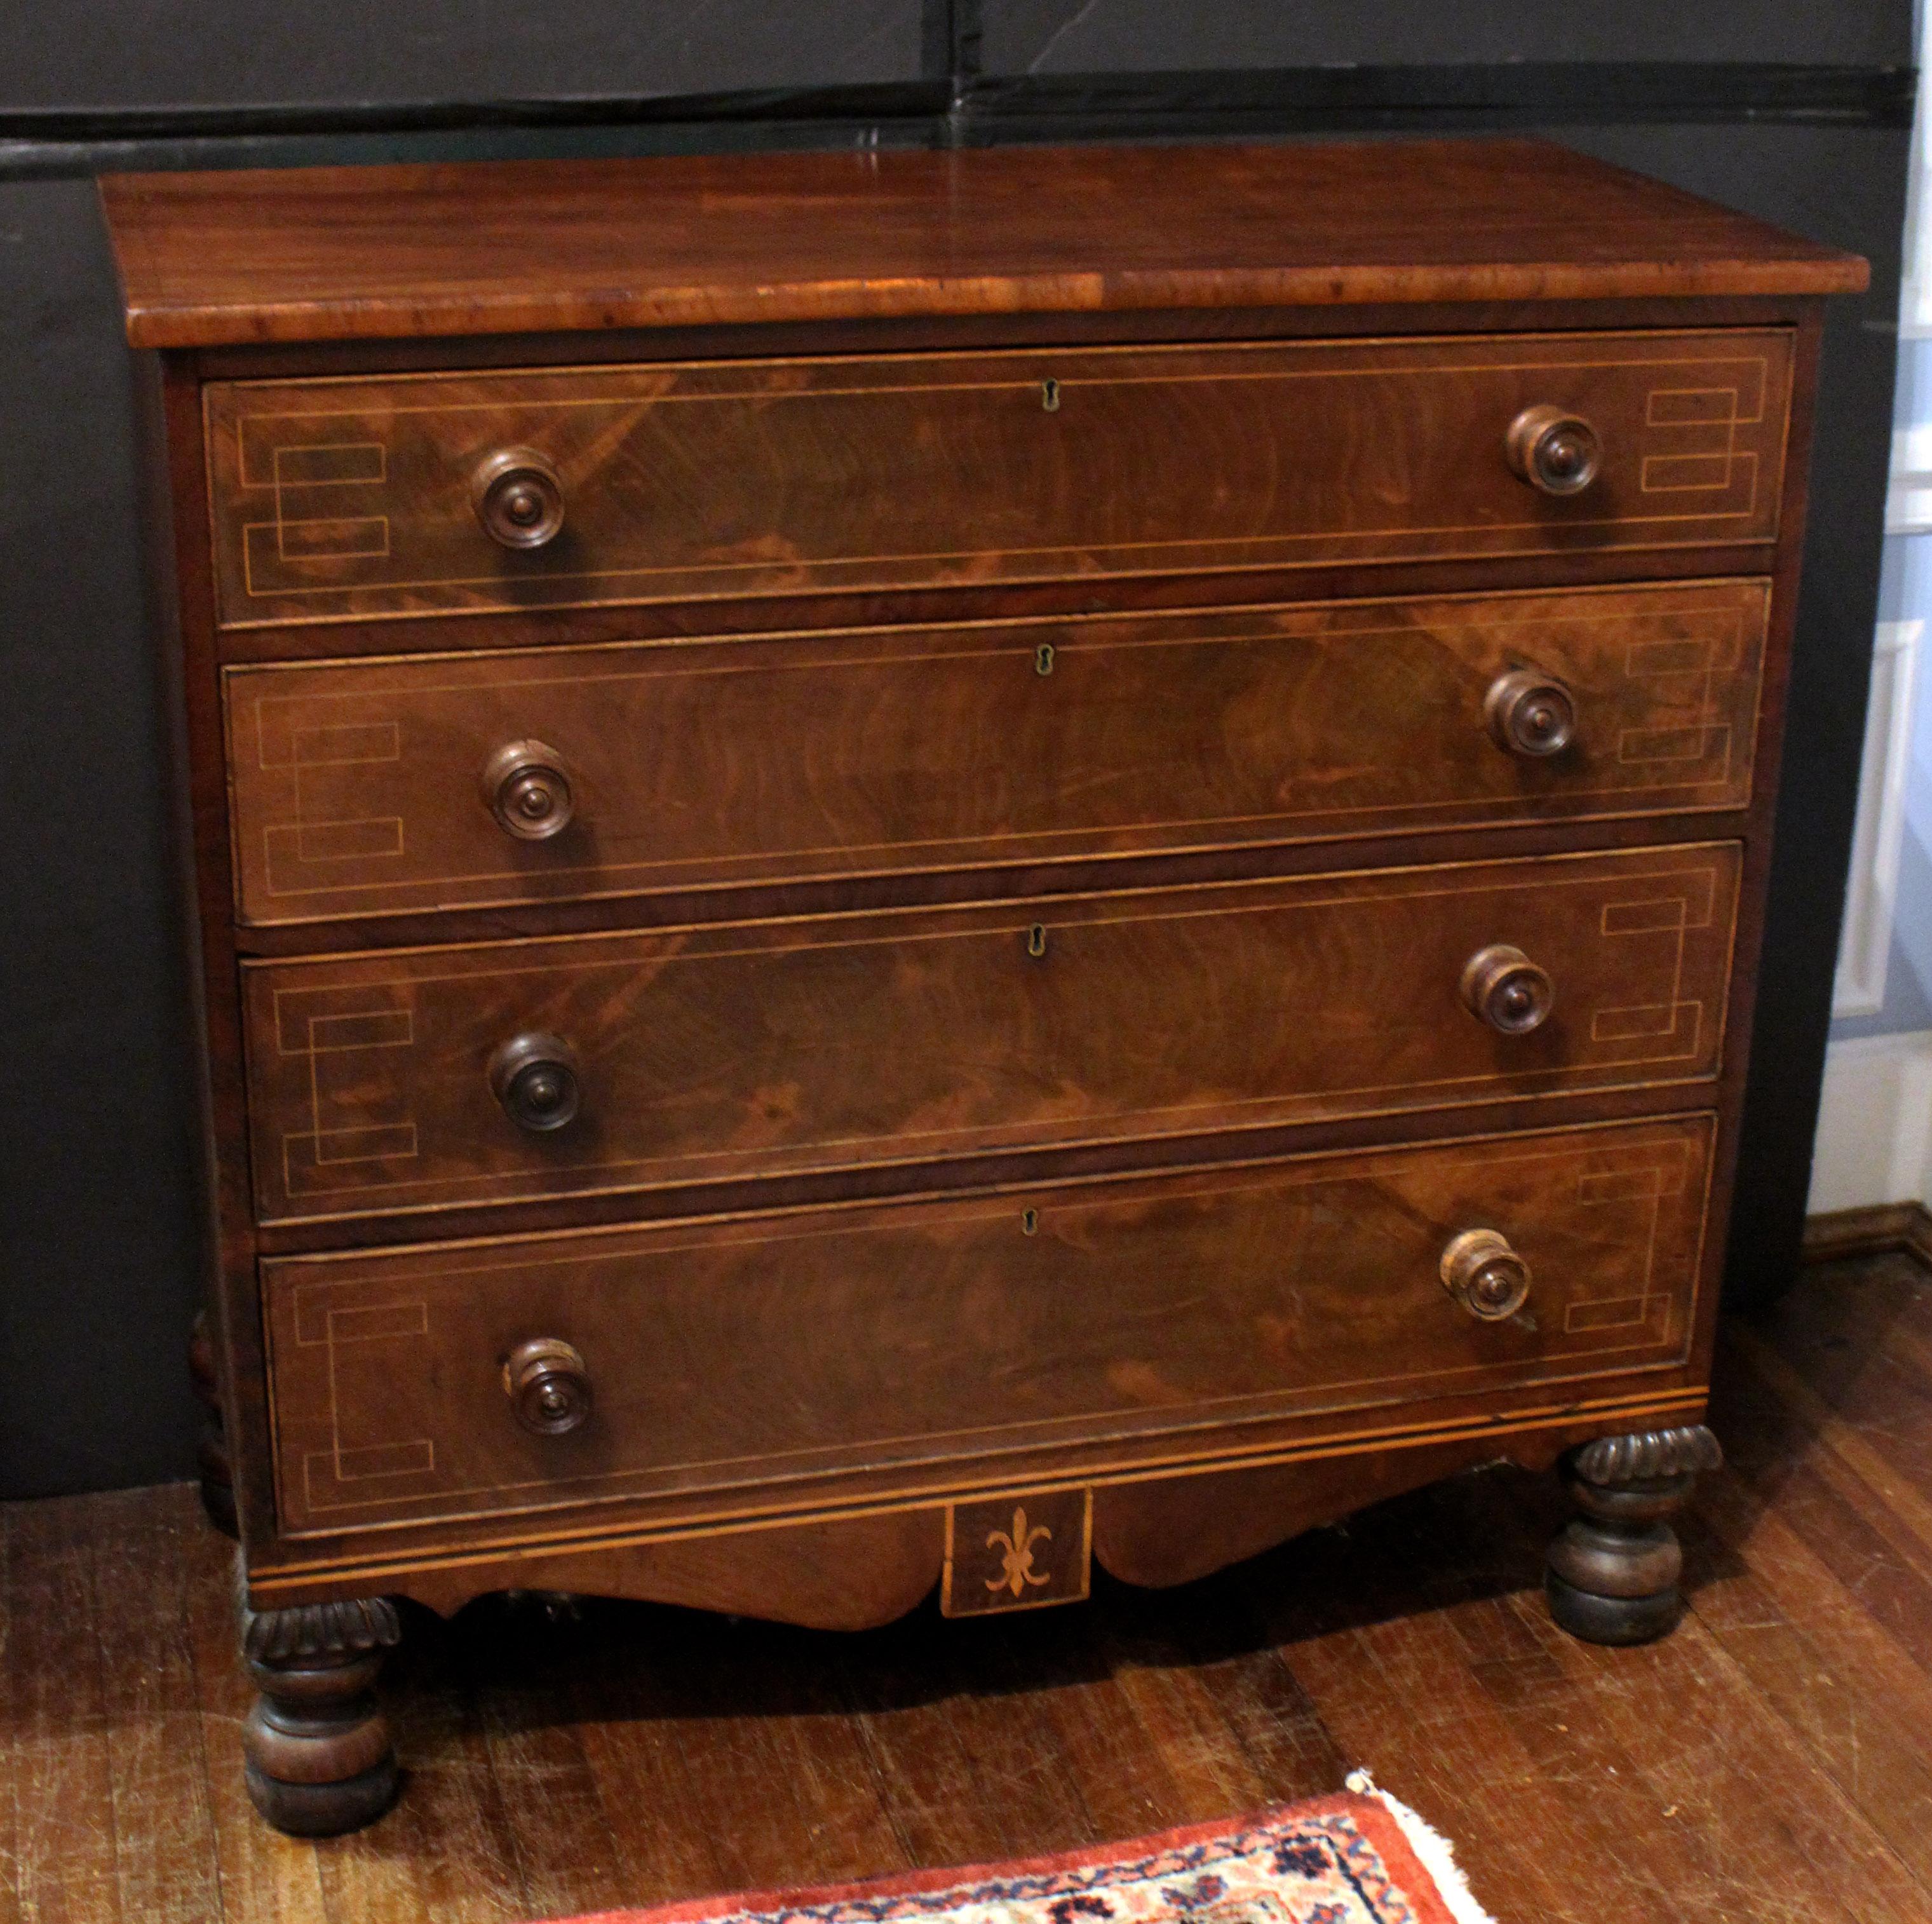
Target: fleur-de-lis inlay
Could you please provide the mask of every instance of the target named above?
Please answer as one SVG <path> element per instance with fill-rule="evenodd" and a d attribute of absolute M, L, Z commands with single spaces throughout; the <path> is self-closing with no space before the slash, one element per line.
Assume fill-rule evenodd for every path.
<path fill-rule="evenodd" d="M 1016 1598 L 1023 1595 L 1027 1586 L 1044 1586 L 1051 1581 L 1050 1574 L 1036 1573 L 1034 1566 L 1034 1544 L 1052 1541 L 1052 1529 L 1038 1526 L 1030 1527 L 1024 1507 L 1016 1508 L 1010 1532 L 996 1530 L 988 1534 L 986 1547 L 1002 1547 L 1002 1574 L 985 1583 L 989 1592 L 1008 1589 Z"/>

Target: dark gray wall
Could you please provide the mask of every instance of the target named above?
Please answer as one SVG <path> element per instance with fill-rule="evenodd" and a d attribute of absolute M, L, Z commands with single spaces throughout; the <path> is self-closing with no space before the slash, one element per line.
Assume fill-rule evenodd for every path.
<path fill-rule="evenodd" d="M 279 0 L 124 0 L 85 6 L 40 0 L 6 8 L 0 52 L 0 110 L 465 101 L 542 97 L 700 95 L 764 88 L 904 82 L 920 77 L 925 21 L 920 0 L 569 0 L 568 5 L 513 0 L 337 0 L 322 6 L 295 6 Z"/>
<path fill-rule="evenodd" d="M 1591 8 L 1540 0 L 984 0 L 982 53 L 986 72 L 1070 74 L 1196 69 L 1305 67 L 1336 64 L 1450 65 L 1502 62 L 1774 62 L 1873 68 L 1912 61 L 1910 7 L 1884 0 L 1839 0 L 1839 4 L 1792 5 L 1790 0 L 1725 0 L 1725 5 L 1696 6 L 1677 0 L 1625 0 Z"/>
<path fill-rule="evenodd" d="M 7 1042 L 0 1049 L 0 1492 L 105 1486 L 180 1472 L 190 1435 L 177 1370 L 197 1244 L 188 1173 L 182 990 L 166 861 L 153 675 L 145 624 L 128 365 L 91 182 L 0 183 L 0 311 L 8 323 L 0 371 L 0 724 L 11 740 L 0 856 Z"/>
<path fill-rule="evenodd" d="M 1538 130 L 1873 257 L 1873 293 L 1835 308 L 1828 350 L 1792 729 L 1732 1271 L 1742 1288 L 1774 1286 L 1790 1270 L 1802 1208 L 1862 725 L 1888 435 L 1910 83 L 1909 0 L 1697 10 L 1651 1 L 1582 13 L 1538 0 L 1221 1 L 1182 8 L 1154 0 L 851 0 L 836 7 L 776 0 L 534 7 L 502 0 L 358 0 L 297 12 L 271 0 L 132 0 L 112 10 L 42 5 L 0 19 L 0 717 L 8 730 L 0 898 L 6 904 L 7 1040 L 0 1067 L 0 1496 L 106 1487 L 188 1473 L 194 1425 L 181 1361 L 201 1259 L 189 1172 L 188 1043 L 165 843 L 151 645 L 142 607 L 128 372 L 88 171 L 130 165 L 237 165 L 542 152 L 1188 134 L 1284 137 L 1339 128 Z"/>

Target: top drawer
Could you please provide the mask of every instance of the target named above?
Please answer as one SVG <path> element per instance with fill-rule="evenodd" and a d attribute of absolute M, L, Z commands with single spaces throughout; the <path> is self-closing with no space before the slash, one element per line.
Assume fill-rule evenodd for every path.
<path fill-rule="evenodd" d="M 369 616 L 932 587 L 1081 577 L 1766 543 L 1775 538 L 1792 360 L 1789 331 L 1766 329 L 794 359 L 358 379 L 211 383 L 205 389 L 219 619 L 230 628 Z M 1535 409 L 1587 422 L 1598 445 L 1594 476 L 1572 494 L 1544 492 L 1511 467 L 1511 426 Z"/>

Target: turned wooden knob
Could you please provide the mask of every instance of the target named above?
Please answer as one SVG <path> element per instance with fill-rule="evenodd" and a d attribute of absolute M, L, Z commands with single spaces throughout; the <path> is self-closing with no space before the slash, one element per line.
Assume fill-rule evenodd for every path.
<path fill-rule="evenodd" d="M 1493 1229 L 1478 1229 L 1466 1231 L 1453 1238 L 1442 1252 L 1440 1264 L 1441 1278 L 1449 1294 L 1472 1316 L 1484 1321 L 1504 1321 L 1520 1312 L 1528 1299 L 1532 1280 L 1529 1269 L 1504 1235 Z"/>
<path fill-rule="evenodd" d="M 525 550 L 540 547 L 555 539 L 564 522 L 564 501 L 560 480 L 553 465 L 543 456 L 528 449 L 518 448 L 494 452 L 478 465 L 472 478 L 472 499 L 480 524 L 491 538 L 506 547 Z"/>
<path fill-rule="evenodd" d="M 1560 753 L 1574 739 L 1576 719 L 1574 698 L 1562 682 L 1532 669 L 1522 668 L 1504 673 L 1492 683 L 1485 698 L 1484 716 L 1492 737 L 1507 752 L 1527 758 L 1544 758 Z"/>
<path fill-rule="evenodd" d="M 1597 478 L 1601 467 L 1602 444 L 1595 429 L 1586 419 L 1553 405 L 1537 405 L 1522 410 L 1510 424 L 1505 443 L 1510 465 L 1520 478 L 1542 493 L 1557 497 L 1574 495 L 1588 488 Z"/>
<path fill-rule="evenodd" d="M 574 1052 L 563 1039 L 548 1033 L 529 1032 L 518 1034 L 500 1046 L 491 1058 L 488 1070 L 490 1088 L 505 1112 L 519 1127 L 536 1133 L 562 1128 L 576 1116 L 580 1106 L 580 1089 Z"/>
<path fill-rule="evenodd" d="M 1516 947 L 1498 944 L 1483 949 L 1469 959 L 1462 973 L 1460 986 L 1462 998 L 1473 1013 L 1499 1032 L 1508 1035 L 1523 1034 L 1538 1028 L 1547 1019 L 1553 1004 L 1553 984 L 1549 974 Z"/>
<path fill-rule="evenodd" d="M 591 1414 L 594 1399 L 591 1379 L 582 1355 L 571 1343 L 554 1338 L 537 1338 L 524 1342 L 512 1352 L 503 1366 L 502 1381 L 518 1423 L 534 1434 L 553 1437 L 579 1428 Z"/>
<path fill-rule="evenodd" d="M 484 800 L 502 827 L 513 836 L 535 842 L 560 833 L 573 817 L 574 800 L 571 782 L 558 752 L 538 740 L 521 740 L 506 745 L 490 757 L 482 774 Z"/>

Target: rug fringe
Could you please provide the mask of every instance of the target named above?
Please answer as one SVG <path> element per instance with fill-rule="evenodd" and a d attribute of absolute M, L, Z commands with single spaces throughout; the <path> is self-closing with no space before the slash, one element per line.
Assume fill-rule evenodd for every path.
<path fill-rule="evenodd" d="M 1417 1857 L 1436 1884 L 1456 1924 L 1496 1924 L 1496 1921 L 1476 1900 L 1455 1857 L 1452 1845 L 1424 1818 L 1390 1794 L 1378 1788 L 1368 1772 L 1357 1769 L 1345 1778 L 1345 1787 L 1353 1793 L 1375 1797 L 1390 1811 Z"/>

